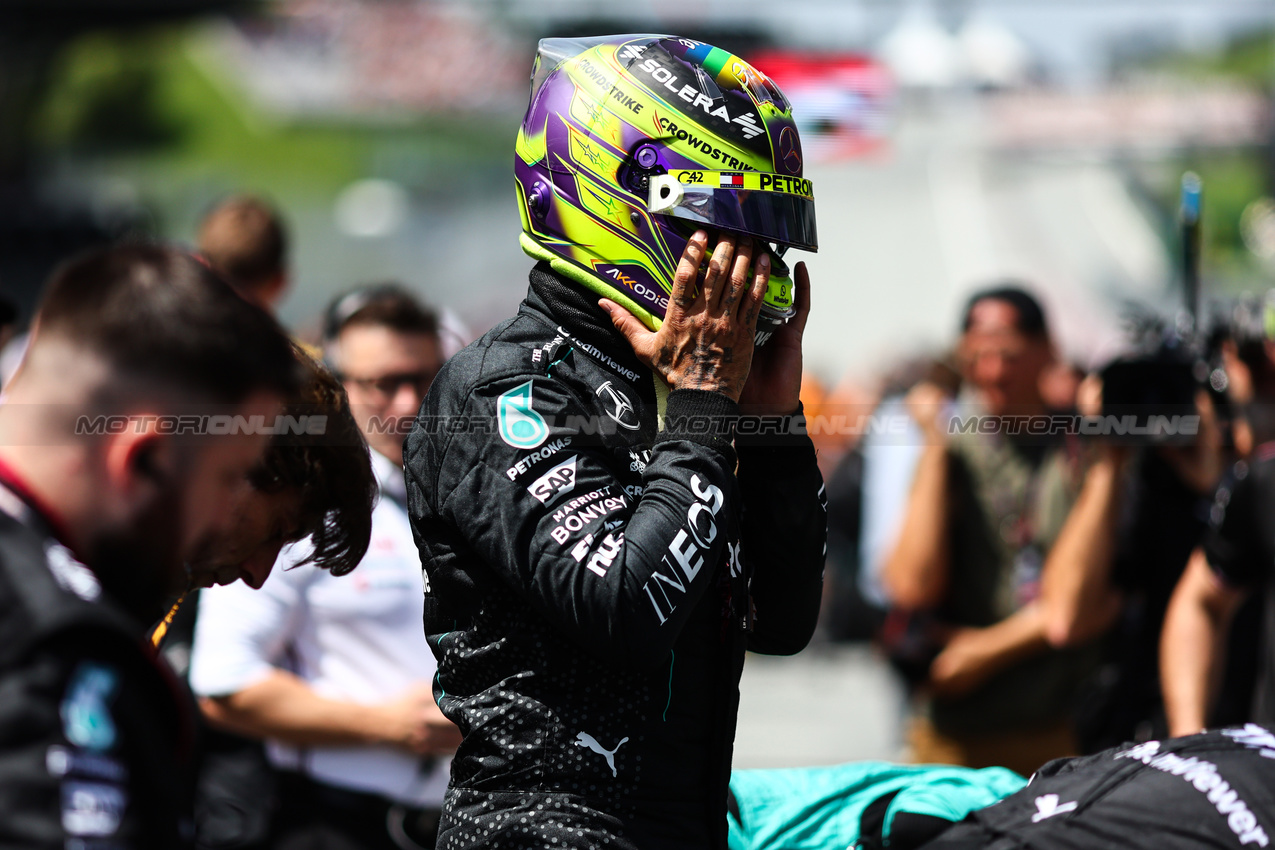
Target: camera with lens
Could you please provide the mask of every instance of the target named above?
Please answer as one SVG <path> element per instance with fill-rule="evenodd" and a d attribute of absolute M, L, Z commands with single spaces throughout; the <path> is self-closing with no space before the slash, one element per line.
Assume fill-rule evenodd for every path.
<path fill-rule="evenodd" d="M 1200 217 L 1202 184 L 1198 176 L 1189 172 L 1182 176 L 1180 214 L 1184 309 L 1172 323 L 1159 316 L 1134 311 L 1129 318 L 1136 353 L 1108 364 L 1101 372 L 1103 384 L 1102 415 L 1114 433 L 1151 444 L 1183 444 L 1193 442 L 1199 425 L 1196 397 L 1201 390 L 1207 391 L 1224 427 L 1229 419 L 1228 378 L 1222 362 L 1222 345 L 1229 339 L 1241 339 L 1250 332 L 1241 304 L 1227 318 L 1211 325 L 1196 315 L 1199 296 Z"/>
<path fill-rule="evenodd" d="M 1172 325 L 1156 317 L 1133 316 L 1136 353 L 1115 360 L 1102 369 L 1102 415 L 1113 433 L 1140 442 L 1159 444 L 1180 444 L 1192 442 L 1198 432 L 1199 420 L 1196 398 L 1201 389 L 1208 392 L 1216 410 L 1223 414 L 1228 409 L 1226 373 L 1222 364 L 1221 343 L 1232 335 L 1226 322 L 1211 331 L 1197 329 L 1191 316 L 1185 315 Z"/>

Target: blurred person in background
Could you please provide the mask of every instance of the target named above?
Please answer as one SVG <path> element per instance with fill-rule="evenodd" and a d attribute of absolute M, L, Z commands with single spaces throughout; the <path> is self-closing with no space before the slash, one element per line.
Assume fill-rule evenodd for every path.
<path fill-rule="evenodd" d="M 411 523 L 427 573 L 426 634 L 440 664 L 435 693 L 466 736 L 455 759 L 438 846 L 447 849 L 524 847 L 725 848 L 728 781 L 745 651 L 789 655 L 805 648 L 817 624 L 826 533 L 822 480 L 801 413 L 802 337 L 811 299 L 805 265 L 790 273 L 782 255 L 790 248 L 816 249 L 814 202 L 789 104 L 769 79 L 736 56 L 688 38 L 634 35 L 540 41 L 529 108 L 517 136 L 514 164 L 525 251 L 537 261 L 520 311 L 449 361 L 426 399 L 405 451 Z"/>
<path fill-rule="evenodd" d="M 421 568 L 408 523 L 402 467 L 402 441 L 441 362 L 436 316 L 399 287 L 387 285 L 361 289 L 336 299 L 327 312 L 326 355 L 348 393 L 351 410 L 370 447 L 380 498 L 372 514 L 371 545 L 351 576 L 292 568 L 311 559 L 317 538 L 287 547 L 259 592 L 243 585 L 213 588 L 202 593 L 190 678 L 207 716 L 219 726 L 268 740 L 271 760 L 280 770 L 279 805 L 268 846 L 279 848 L 353 848 L 432 847 L 448 773 L 448 755 L 459 742 L 459 732 L 438 710 L 429 685 L 436 669 L 421 629 L 422 603 Z"/>
<path fill-rule="evenodd" d="M 922 433 L 907 410 L 906 395 L 915 386 L 923 382 L 939 387 L 944 397 L 955 398 L 960 388 L 960 375 L 950 357 L 926 357 L 904 362 L 882 378 L 881 398 L 863 423 L 864 433 L 861 441 L 829 479 L 830 557 L 834 551 L 835 538 L 846 562 L 855 561 L 856 591 L 860 599 L 861 624 L 844 623 L 842 629 L 872 628 L 873 635 L 879 633 L 893 661 L 907 679 L 914 678 L 907 656 L 907 616 L 886 618 L 891 604 L 881 576 L 896 543 L 924 441 Z M 858 455 L 858 492 L 861 503 L 857 535 L 847 535 L 851 525 L 846 519 L 834 522 L 834 515 L 849 516 L 839 505 L 854 491 L 850 475 L 856 472 L 854 456 Z M 928 646 L 921 649 L 927 666 L 931 655 Z"/>
<path fill-rule="evenodd" d="M 266 436 L 237 430 L 217 436 L 198 426 L 202 415 L 272 419 L 297 384 L 296 364 L 285 336 L 269 316 L 243 300 L 194 257 L 177 250 L 141 245 L 111 248 L 78 258 L 57 270 L 46 289 L 26 359 L 0 407 L 0 588 L 5 632 L 0 671 L 6 698 L 0 702 L 0 845 L 28 847 L 183 847 L 189 842 L 194 738 L 189 702 L 151 655 L 143 633 L 163 612 L 164 603 L 189 583 L 183 562 L 207 536 L 225 531 L 235 493 L 266 447 Z"/>
<path fill-rule="evenodd" d="M 903 405 L 907 390 L 928 378 L 949 388 L 953 396 L 960 379 L 947 380 L 954 370 L 938 368 L 940 361 L 925 359 L 907 362 L 884 376 L 876 393 L 856 389 L 847 376 L 836 394 L 837 402 L 824 404 L 824 421 L 849 431 L 826 478 L 829 526 L 828 562 L 821 613 L 821 632 L 833 641 L 862 641 L 882 636 L 889 605 L 879 577 L 884 562 L 896 540 L 922 441 L 919 430 Z M 820 448 L 821 469 L 825 467 L 826 449 Z"/>
<path fill-rule="evenodd" d="M 1267 332 L 1239 342 L 1226 366 L 1231 386 L 1237 394 L 1244 427 L 1235 429 L 1238 450 L 1252 444 L 1251 455 L 1234 463 L 1213 495 L 1208 530 L 1192 555 L 1174 590 L 1163 625 L 1159 658 L 1160 676 L 1169 733 L 1185 735 L 1215 724 L 1220 714 L 1225 722 L 1248 720 L 1270 725 L 1275 719 L 1275 573 L 1275 414 L 1275 346 Z M 1235 705 L 1235 668 L 1248 669 L 1251 691 L 1240 706 Z M 1230 705 L 1218 706 L 1219 689 Z M 1270 300 L 1265 328 L 1270 328 Z M 1252 652 L 1255 664 L 1244 660 Z M 1254 629 L 1248 619 L 1260 624 Z"/>
<path fill-rule="evenodd" d="M 1056 358 L 1040 303 L 1022 288 L 1010 285 L 982 291 L 970 299 L 963 319 L 959 353 L 966 390 L 955 404 L 957 417 L 996 423 L 995 433 L 949 428 L 944 412 L 948 402 L 940 388 L 924 383 L 910 391 L 906 404 L 925 437 L 899 538 L 881 576 L 893 604 L 908 611 L 925 612 L 936 621 L 927 631 L 937 646 L 908 735 L 913 759 L 978 767 L 1002 765 L 1027 775 L 1048 760 L 1078 752 L 1070 714 L 1080 687 L 1097 662 L 1094 647 L 1060 648 L 1065 643 L 1084 643 L 1108 627 L 1118 611 L 1119 599 L 1094 588 L 1093 573 L 1107 574 L 1115 546 L 1123 452 L 1103 445 L 1086 471 L 1077 441 L 1061 434 L 1013 435 L 1004 425 L 1015 417 L 1047 417 L 1050 412 L 1041 394 L 1041 376 Z M 1078 613 L 1084 617 L 1060 636 L 1057 623 Z"/>
<path fill-rule="evenodd" d="M 1171 597 L 1191 554 L 1204 537 L 1215 490 L 1232 454 L 1228 425 L 1207 392 L 1199 390 L 1196 398 L 1199 426 L 1194 436 L 1182 441 L 1133 447 L 1121 500 L 1121 516 L 1116 553 L 1108 572 L 1099 565 L 1089 573 L 1090 593 L 1121 598 L 1120 615 L 1104 642 L 1102 665 L 1083 692 L 1075 717 L 1082 753 L 1096 752 L 1130 740 L 1146 740 L 1171 734 L 1165 722 L 1158 670 L 1161 629 Z M 1065 644 L 1072 642 L 1072 629 L 1084 630 L 1080 603 L 1069 606 L 1070 614 L 1055 623 L 1055 639 Z"/>
<path fill-rule="evenodd" d="M 279 213 L 264 201 L 251 195 L 237 195 L 220 202 L 203 218 L 198 231 L 198 250 L 221 275 L 246 299 L 274 314 L 289 284 L 287 231 Z"/>

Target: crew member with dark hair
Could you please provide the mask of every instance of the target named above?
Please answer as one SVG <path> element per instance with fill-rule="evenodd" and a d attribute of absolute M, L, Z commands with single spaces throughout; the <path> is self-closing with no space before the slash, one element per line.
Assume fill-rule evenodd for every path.
<path fill-rule="evenodd" d="M 248 587 L 261 588 L 284 545 L 311 538 L 310 555 L 295 566 L 309 566 L 344 576 L 360 562 L 370 542 L 372 512 L 378 491 L 366 444 L 350 410 L 346 392 L 334 375 L 294 344 L 294 352 L 305 376 L 301 388 L 283 406 L 286 427 L 273 435 L 263 458 L 237 490 L 224 533 L 207 537 L 187 561 L 190 588 L 151 636 L 176 673 L 188 675 L 198 609 L 198 589 L 243 580 Z M 203 750 L 195 796 L 196 848 L 256 848 L 266 839 L 275 797 L 275 780 L 262 743 L 221 729 L 205 728 L 202 735 Z"/>
<path fill-rule="evenodd" d="M 294 566 L 312 565 L 339 577 L 348 573 L 363 559 L 371 534 L 373 508 L 379 493 L 363 435 L 352 414 L 348 396 L 338 378 L 294 344 L 294 352 L 305 376 L 300 392 L 286 401 L 281 415 L 292 425 L 273 436 L 260 463 L 255 466 L 235 497 L 226 534 L 207 538 L 188 562 L 191 587 L 198 588 L 229 584 L 240 578 L 251 587 L 259 589 L 268 576 L 282 547 L 308 538 L 311 542 L 308 558 Z"/>
<path fill-rule="evenodd" d="M 372 450 L 401 469 L 403 462 L 403 443 L 425 394 L 443 362 L 438 316 L 397 284 L 380 284 L 355 290 L 333 300 L 326 313 L 324 327 L 324 355 L 346 386 L 354 415 Z"/>
<path fill-rule="evenodd" d="M 791 277 L 783 253 L 816 247 L 813 195 L 790 106 L 773 82 L 738 57 L 695 40 L 653 35 L 541 41 L 530 103 L 516 142 L 515 172 L 525 251 L 538 261 L 519 312 L 451 359 L 429 393 L 405 450 L 410 517 L 427 579 L 425 630 L 439 665 L 434 694 L 465 736 L 454 762 L 438 848 L 725 848 L 727 789 L 745 650 L 780 655 L 801 651 L 814 632 L 820 600 L 826 527 L 822 481 L 801 413 L 802 336 L 811 298 L 804 264 Z"/>
<path fill-rule="evenodd" d="M 202 593 L 190 679 L 207 717 L 220 726 L 267 741 L 271 760 L 280 770 L 280 798 L 269 844 L 281 848 L 332 846 L 355 848 L 432 847 L 448 773 L 448 756 L 460 739 L 456 728 L 439 712 L 429 685 L 436 669 L 421 631 L 422 599 L 421 570 L 406 515 L 402 460 L 402 441 L 441 362 L 435 315 L 399 286 L 365 287 L 335 300 L 328 312 L 326 354 L 348 393 L 353 416 L 372 449 L 371 459 L 381 497 L 372 514 L 371 543 L 354 574 L 345 577 L 292 566 L 307 562 L 324 543 L 321 536 L 287 548 L 258 592 L 244 585 L 213 588 Z"/>
<path fill-rule="evenodd" d="M 267 442 L 265 434 L 202 427 L 212 418 L 272 421 L 282 401 L 296 391 L 296 364 L 287 340 L 270 316 L 244 301 L 193 256 L 161 247 L 129 246 L 95 252 L 61 267 L 49 282 L 26 359 L 0 406 L 0 610 L 0 677 L 6 696 L 0 703 L 0 845 L 29 847 L 183 847 L 191 838 L 188 813 L 194 728 L 187 701 L 149 651 L 143 631 L 161 615 L 166 598 L 187 586 L 184 560 L 205 536 L 225 529 L 236 489 L 259 460 Z"/>
<path fill-rule="evenodd" d="M 1092 648 L 1079 647 L 1110 626 L 1120 604 L 1106 582 L 1114 550 L 1123 454 L 1104 446 L 1086 470 L 1077 445 L 1052 429 L 1041 435 L 1005 427 L 990 435 L 985 428 L 950 430 L 943 412 L 949 402 L 936 386 L 921 383 L 908 396 L 909 409 L 925 436 L 901 530 L 882 577 L 893 604 L 906 611 L 920 611 L 936 620 L 929 631 L 937 647 L 909 732 L 913 760 L 979 767 L 1002 765 L 1028 775 L 1047 760 L 1078 752 L 1070 714 L 1080 687 L 1097 662 Z M 969 392 L 956 401 L 956 414 L 966 422 L 1007 423 L 1050 414 L 1041 394 L 1040 378 L 1055 356 L 1042 309 L 1034 298 L 1020 287 L 1002 286 L 972 295 L 964 314 L 958 351 Z"/>
<path fill-rule="evenodd" d="M 198 249 L 214 268 L 246 299 L 271 312 L 275 310 L 289 283 L 287 263 L 288 239 L 284 224 L 279 213 L 263 200 L 249 195 L 237 195 L 224 200 L 211 210 L 201 223 L 198 234 Z"/>

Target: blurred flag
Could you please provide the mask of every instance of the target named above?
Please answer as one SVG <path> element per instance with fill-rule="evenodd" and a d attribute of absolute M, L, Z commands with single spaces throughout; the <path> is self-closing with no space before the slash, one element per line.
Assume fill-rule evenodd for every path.
<path fill-rule="evenodd" d="M 807 161 L 830 161 L 880 153 L 885 146 L 893 109 L 895 86 L 889 71 L 880 62 L 860 54 L 805 53 L 792 51 L 767 51 L 747 57 L 748 61 L 775 81 L 791 103 Z"/>

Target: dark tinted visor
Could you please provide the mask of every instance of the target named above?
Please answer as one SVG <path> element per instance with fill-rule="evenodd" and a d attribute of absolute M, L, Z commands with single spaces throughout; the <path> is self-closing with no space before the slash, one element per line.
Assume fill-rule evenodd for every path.
<path fill-rule="evenodd" d="M 766 241 L 817 252 L 817 235 L 813 191 L 810 181 L 799 178 L 753 172 L 675 171 L 669 174 L 651 177 L 647 210 L 653 213 L 662 213 L 712 229 L 744 233 Z"/>

